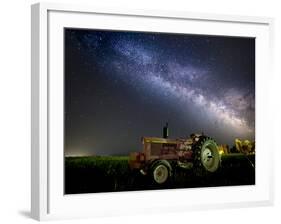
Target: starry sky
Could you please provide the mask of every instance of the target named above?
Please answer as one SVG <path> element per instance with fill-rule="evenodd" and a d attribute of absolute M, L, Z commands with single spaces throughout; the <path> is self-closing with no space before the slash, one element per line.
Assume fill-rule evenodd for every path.
<path fill-rule="evenodd" d="M 125 155 L 133 151 L 140 151 L 142 146 L 140 140 L 142 136 L 162 136 L 162 128 L 168 121 L 170 138 L 188 137 L 192 133 L 203 133 L 213 138 L 220 144 L 228 144 L 232 147 L 235 138 L 255 140 L 255 38 L 163 33 L 77 29 L 67 28 L 64 33 L 65 101 L 64 109 L 65 125 L 65 155 Z"/>

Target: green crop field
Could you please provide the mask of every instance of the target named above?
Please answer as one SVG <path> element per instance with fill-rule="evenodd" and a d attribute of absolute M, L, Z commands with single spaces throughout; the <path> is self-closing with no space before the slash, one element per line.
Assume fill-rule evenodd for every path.
<path fill-rule="evenodd" d="M 215 173 L 205 177 L 198 177 L 190 170 L 186 170 L 178 167 L 174 167 L 173 172 L 173 176 L 167 184 L 163 185 L 159 185 L 154 183 L 149 175 L 143 176 L 139 171 L 130 169 L 128 165 L 128 156 L 104 156 L 82 157 L 65 157 L 65 194 L 85 193 L 108 192 L 122 191 L 143 190 L 164 189 L 181 188 L 204 187 L 221 186 L 244 185 L 255 184 L 255 171 L 253 167 L 254 161 L 254 156 L 247 158 L 243 155 L 233 154 L 234 155 L 223 156 L 222 159 L 221 168 Z"/>
<path fill-rule="evenodd" d="M 95 167 L 109 174 L 111 174 L 115 173 L 118 169 L 118 172 L 127 172 L 129 167 L 128 166 L 128 157 L 126 156 L 94 156 L 92 157 L 67 157 L 65 161 L 67 167 L 70 168 L 90 168 Z"/>

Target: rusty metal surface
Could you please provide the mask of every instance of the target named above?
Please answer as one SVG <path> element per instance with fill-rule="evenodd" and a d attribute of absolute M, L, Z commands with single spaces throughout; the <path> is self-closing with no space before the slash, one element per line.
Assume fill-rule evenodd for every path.
<path fill-rule="evenodd" d="M 145 167 L 149 162 L 157 160 L 172 160 L 186 162 L 191 162 L 193 154 L 192 149 L 192 145 L 196 140 L 194 139 L 200 135 L 194 135 L 193 138 L 181 139 L 171 139 L 155 137 L 142 137 L 143 148 L 141 152 L 135 152 L 130 154 L 129 161 L 129 166 L 133 169 L 139 169 Z"/>

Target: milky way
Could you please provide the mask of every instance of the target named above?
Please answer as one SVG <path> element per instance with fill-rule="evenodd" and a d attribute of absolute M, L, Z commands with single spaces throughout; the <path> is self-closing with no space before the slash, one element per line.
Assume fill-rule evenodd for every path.
<path fill-rule="evenodd" d="M 167 120 L 171 128 L 172 137 L 183 137 L 195 132 L 203 132 L 213 137 L 220 143 L 225 143 L 231 145 L 236 137 L 254 139 L 255 135 L 255 40 L 251 38 L 246 38 L 173 34 L 84 30 L 66 29 L 65 34 L 65 131 L 65 148 L 66 154 L 125 154 L 140 147 L 139 140 L 143 135 L 161 136 L 161 129 Z"/>

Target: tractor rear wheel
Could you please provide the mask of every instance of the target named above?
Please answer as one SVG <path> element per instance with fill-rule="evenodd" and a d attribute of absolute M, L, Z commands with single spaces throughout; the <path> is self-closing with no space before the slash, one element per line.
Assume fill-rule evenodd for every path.
<path fill-rule="evenodd" d="M 194 160 L 194 168 L 197 175 L 202 175 L 215 172 L 219 168 L 221 159 L 220 156 L 216 142 L 211 138 L 205 136 L 201 136 L 199 140 L 195 145 L 194 152 L 195 153 Z"/>

